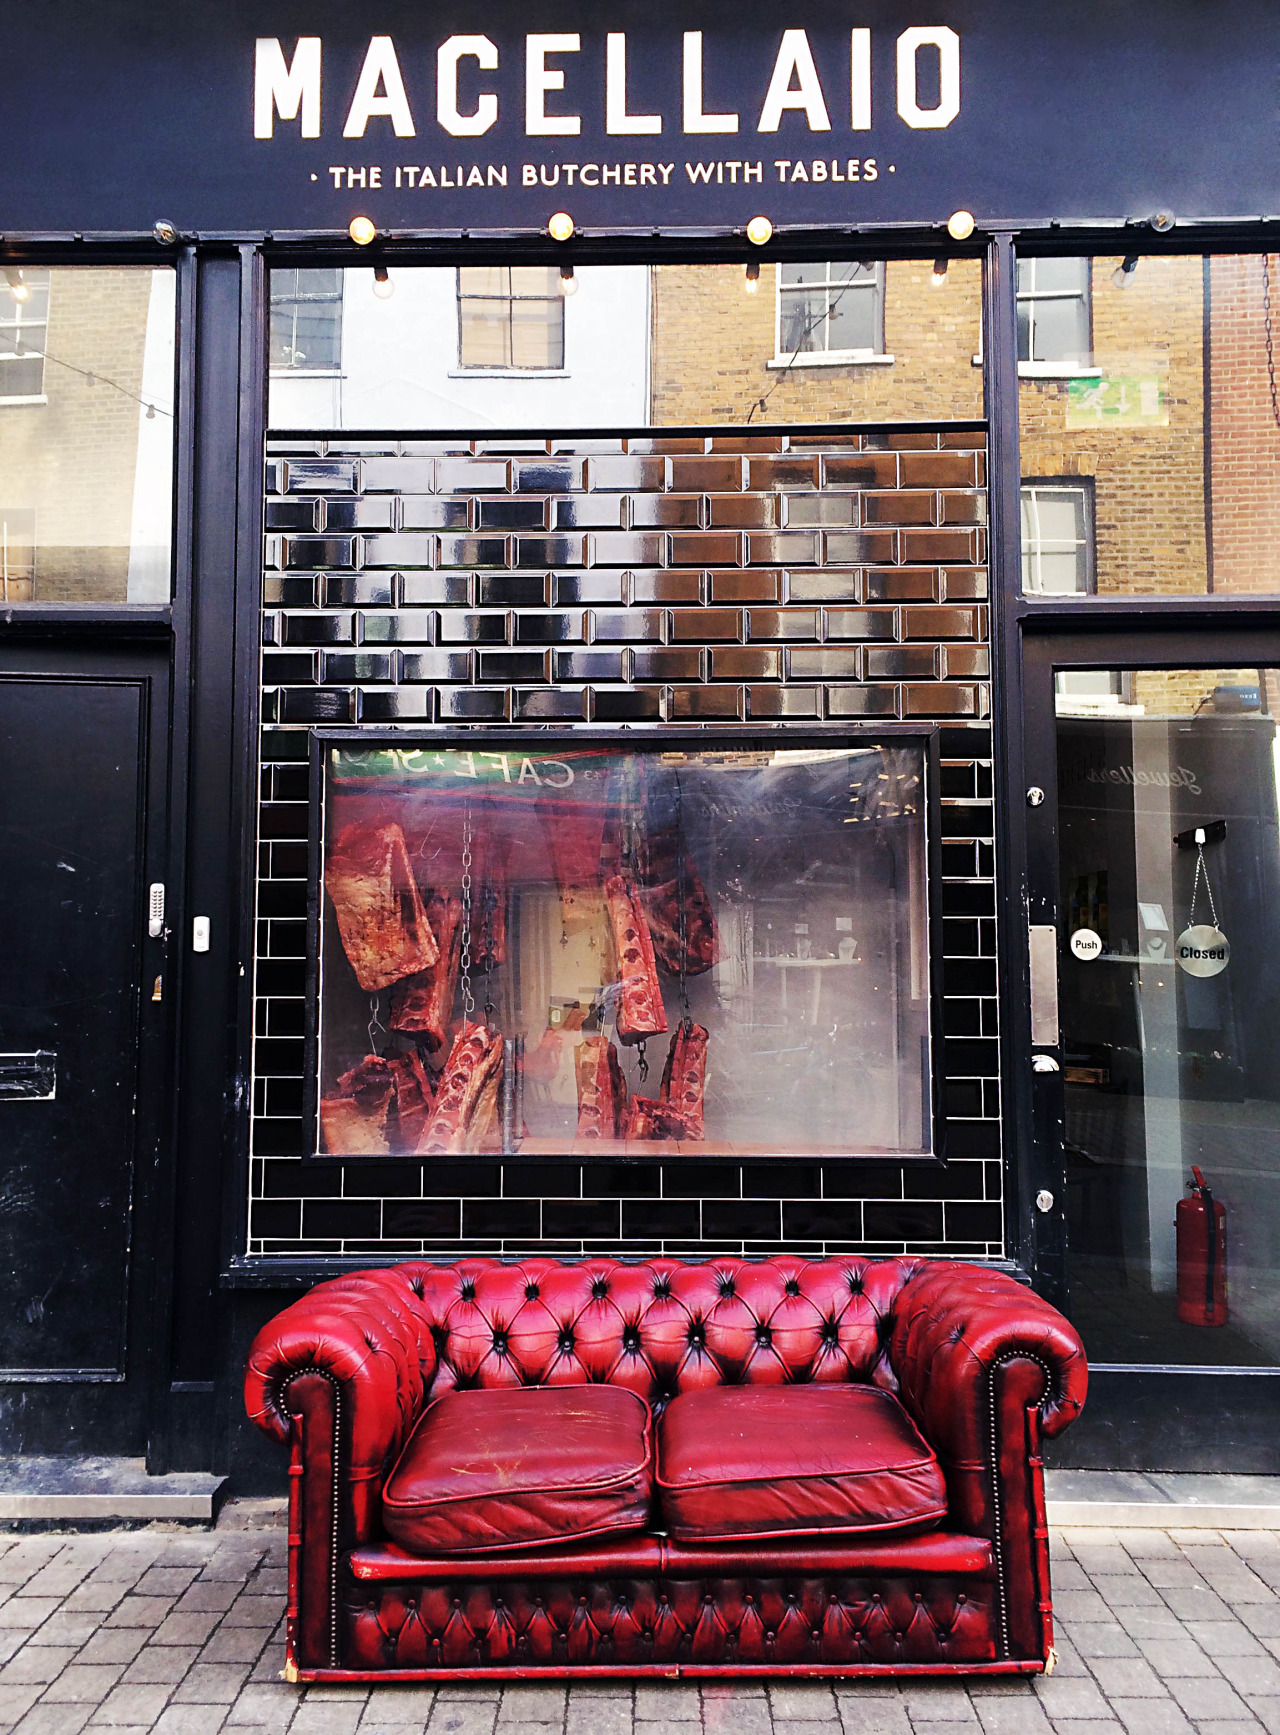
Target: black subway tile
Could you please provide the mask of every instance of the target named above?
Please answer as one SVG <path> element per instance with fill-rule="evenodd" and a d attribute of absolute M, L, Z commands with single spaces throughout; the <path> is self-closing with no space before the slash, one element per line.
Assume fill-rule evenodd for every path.
<path fill-rule="evenodd" d="M 461 1236 L 461 1200 L 442 1197 L 438 1199 L 388 1199 L 383 1205 L 383 1234 L 388 1237 L 428 1239 L 439 1238 L 453 1240 Z"/>
<path fill-rule="evenodd" d="M 331 1199 L 310 1199 L 303 1202 L 303 1236 L 309 1238 L 322 1239 L 373 1238 L 381 1234 L 381 1201 L 354 1201 Z"/>
<path fill-rule="evenodd" d="M 542 1205 L 542 1232 L 545 1237 L 617 1240 L 621 1234 L 620 1203 L 616 1200 L 568 1200 L 545 1198 Z"/>
<path fill-rule="evenodd" d="M 977 1241 L 1000 1242 L 1003 1234 L 1002 1209 L 998 1203 L 947 1203 L 945 1207 L 946 1234 L 949 1238 Z"/>
<path fill-rule="evenodd" d="M 463 1199 L 463 1235 L 481 1238 L 495 1238 L 514 1237 L 530 1239 L 538 1238 L 540 1231 L 540 1206 L 537 1200 L 485 1199 Z"/>
<path fill-rule="evenodd" d="M 622 1202 L 622 1235 L 624 1239 L 646 1242 L 675 1239 L 696 1239 L 700 1233 L 701 1209 L 697 1200 L 680 1201 L 647 1199 L 629 1199 Z"/>
<path fill-rule="evenodd" d="M 858 1201 L 806 1200 L 783 1203 L 782 1211 L 783 1233 L 788 1238 L 811 1241 L 861 1241 L 863 1232 L 862 1219 L 863 1205 Z"/>
<path fill-rule="evenodd" d="M 943 1234 L 943 1209 L 941 1204 L 923 1201 L 903 1202 L 867 1202 L 864 1206 L 864 1232 L 868 1242 L 900 1242 L 941 1241 Z"/>
<path fill-rule="evenodd" d="M 707 1198 L 702 1202 L 703 1235 L 710 1239 L 778 1239 L 781 1232 L 781 1206 L 779 1201 L 747 1200 L 724 1200 Z"/>

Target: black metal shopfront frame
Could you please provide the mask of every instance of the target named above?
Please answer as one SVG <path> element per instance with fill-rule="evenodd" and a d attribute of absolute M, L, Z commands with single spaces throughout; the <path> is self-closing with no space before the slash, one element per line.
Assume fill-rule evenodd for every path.
<path fill-rule="evenodd" d="M 255 729 L 257 715 L 262 453 L 266 422 L 267 272 L 271 265 L 526 263 L 742 263 L 749 254 L 740 235 L 579 237 L 563 248 L 533 234 L 501 238 L 401 238 L 368 251 L 327 237 L 276 244 L 261 236 L 186 242 L 5 235 L 0 265 L 173 264 L 178 280 L 174 591 L 170 606 L 34 604 L 0 610 L 0 632 L 22 644 L 169 643 L 173 697 L 168 878 L 179 948 L 167 1100 L 150 1108 L 157 1129 L 149 1462 L 153 1470 L 230 1465 L 247 1488 L 270 1463 L 250 1439 L 239 1408 L 239 1365 L 256 1325 L 320 1273 L 304 1261 L 249 1270 L 239 1259 L 245 1219 L 251 1028 Z M 1273 662 L 1265 647 L 1280 625 L 1280 601 L 1229 597 L 1056 600 L 1021 596 L 1015 246 L 1031 253 L 1228 253 L 1280 247 L 1280 223 L 1234 223 L 1156 234 L 1147 224 L 996 232 L 961 247 L 936 230 L 889 226 L 781 232 L 754 259 L 982 257 L 984 385 L 989 436 L 992 602 L 992 714 L 996 789 L 1004 1161 L 1007 1259 L 1051 1299 L 1063 1296 L 1067 1254 L 1063 1211 L 1036 1212 L 1034 1196 L 1061 1173 L 1061 1102 L 1032 1067 L 1027 920 L 1053 921 L 1053 875 L 1045 879 L 1025 795 L 1035 730 L 1052 730 L 1052 713 L 1033 717 L 1023 663 L 1030 646 L 1061 642 L 1060 658 L 1084 667 L 1115 665 L 1117 632 L 1126 634 L 1122 661 L 1141 666 L 1148 649 L 1131 635 L 1152 635 L 1156 661 L 1221 663 L 1225 633 L 1234 635 L 1233 662 Z M 1118 1401 L 1107 1410 L 1105 1373 L 1092 1399 L 1101 1424 L 1090 1462 L 1135 1463 L 1153 1449 L 1171 1463 L 1165 1431 L 1135 1425 Z M 1240 1386 L 1234 1375 L 1199 1375 L 1193 1418 L 1207 1451 L 1216 1438 L 1211 1413 Z M 205 957 L 189 955 L 191 913 L 209 914 L 214 943 Z M 1153 1398 L 1151 1416 L 1179 1411 L 1168 1382 Z M 1236 1452 L 1238 1428 L 1217 1449 Z"/>

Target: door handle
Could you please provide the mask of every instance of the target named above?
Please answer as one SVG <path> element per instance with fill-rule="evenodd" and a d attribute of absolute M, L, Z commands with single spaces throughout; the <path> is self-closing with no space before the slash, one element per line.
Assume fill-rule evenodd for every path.
<path fill-rule="evenodd" d="M 1029 947 L 1032 1044 L 1037 1047 L 1056 1047 L 1059 1040 L 1058 978 L 1057 961 L 1058 940 L 1056 924 L 1031 924 L 1028 929 Z"/>
<path fill-rule="evenodd" d="M 1033 1054 L 1032 1059 L 1032 1069 L 1035 1074 L 1052 1074 L 1060 1072 L 1059 1062 L 1053 1056 L 1046 1054 Z"/>

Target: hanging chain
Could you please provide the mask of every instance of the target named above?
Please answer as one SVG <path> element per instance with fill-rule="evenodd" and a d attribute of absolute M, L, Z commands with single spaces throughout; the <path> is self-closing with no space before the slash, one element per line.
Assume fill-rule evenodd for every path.
<path fill-rule="evenodd" d="M 379 1032 L 385 1039 L 387 1032 L 380 1018 L 380 995 L 375 993 L 370 997 L 370 1016 L 368 1024 L 368 1040 L 370 1052 L 375 1054 L 379 1053 L 378 1044 L 378 1038 Z"/>
<path fill-rule="evenodd" d="M 472 906 L 472 823 L 471 808 L 469 803 L 464 812 L 462 863 L 462 927 L 461 968 L 465 1022 L 471 1022 L 474 1009 L 474 997 L 471 980 L 472 962 L 471 928 Z"/>
<path fill-rule="evenodd" d="M 1271 255 L 1263 253 L 1263 303 L 1266 358 L 1271 406 L 1274 420 L 1280 428 L 1280 394 L 1278 396 L 1271 301 Z"/>
<path fill-rule="evenodd" d="M 685 1016 L 685 1023 L 689 1022 L 690 1004 L 687 989 L 688 955 L 687 862 L 683 822 L 682 787 L 678 771 L 675 776 L 676 810 L 677 891 L 678 909 L 679 981 L 680 996 Z"/>
<path fill-rule="evenodd" d="M 1208 897 L 1213 928 L 1218 928 L 1218 920 L 1210 882 L 1205 861 L 1203 845 L 1197 845 L 1197 859 L 1188 922 L 1189 926 L 1195 926 L 1195 911 L 1198 892 L 1202 877 L 1206 893 Z"/>
<path fill-rule="evenodd" d="M 641 1040 L 637 1046 L 637 1070 L 641 1084 L 645 1083 L 649 1075 L 649 1067 L 647 1059 L 647 1044 L 645 1040 Z"/>
<path fill-rule="evenodd" d="M 486 1026 L 492 1027 L 494 1007 L 493 992 L 493 975 L 495 966 L 497 893 L 487 881 L 481 890 L 482 932 L 484 955 L 485 983 L 484 1020 Z"/>

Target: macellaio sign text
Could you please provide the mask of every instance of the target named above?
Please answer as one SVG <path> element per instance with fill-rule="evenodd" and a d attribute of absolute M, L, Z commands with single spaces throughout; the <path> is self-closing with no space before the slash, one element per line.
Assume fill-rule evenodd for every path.
<path fill-rule="evenodd" d="M 947 25 L 911 25 L 892 37 L 892 83 L 877 90 L 871 28 L 855 25 L 842 34 L 838 59 L 828 36 L 816 45 L 806 28 L 784 27 L 760 58 L 755 83 L 744 89 L 740 67 L 717 57 L 703 30 L 685 30 L 673 47 L 679 66 L 659 68 L 677 102 L 663 105 L 636 96 L 636 60 L 646 68 L 648 90 L 655 90 L 652 44 L 637 49 L 623 30 L 585 41 L 581 32 L 529 33 L 510 41 L 481 33 L 450 34 L 433 47 L 404 50 L 392 35 L 370 35 L 353 85 L 329 73 L 323 36 L 259 37 L 254 44 L 253 138 L 268 145 L 283 131 L 299 141 L 343 140 L 342 161 L 330 150 L 308 178 L 336 193 L 400 194 L 388 222 L 421 215 L 422 203 L 402 195 L 516 189 L 531 192 L 615 189 L 623 211 L 628 189 L 651 190 L 661 210 L 664 194 L 710 187 L 749 190 L 802 184 L 830 189 L 832 218 L 839 216 L 849 187 L 875 183 L 898 167 L 864 151 L 882 105 L 913 132 L 942 132 L 958 118 L 962 102 L 961 37 Z M 472 198 L 468 209 L 477 225 L 487 218 L 484 198 Z M 564 140 L 563 146 L 541 147 L 530 161 L 529 141 Z M 587 159 L 570 139 L 599 145 Z M 622 141 L 650 140 L 651 156 Z M 487 141 L 461 154 L 455 141 Z M 715 140 L 711 155 L 690 147 Z M 399 142 L 413 140 L 418 147 L 411 156 Z"/>

